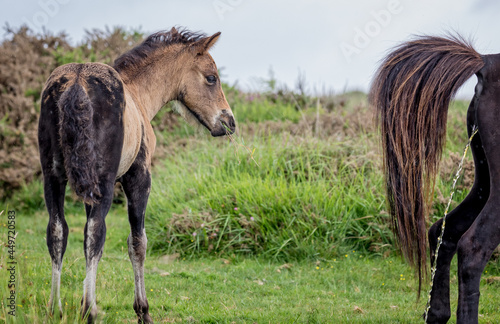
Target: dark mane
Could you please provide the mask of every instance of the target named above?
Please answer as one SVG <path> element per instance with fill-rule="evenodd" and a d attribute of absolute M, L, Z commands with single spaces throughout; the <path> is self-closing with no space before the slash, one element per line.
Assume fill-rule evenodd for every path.
<path fill-rule="evenodd" d="M 114 61 L 113 68 L 121 74 L 125 73 L 129 70 L 135 70 L 148 64 L 155 52 L 159 49 L 167 47 L 174 44 L 192 44 L 207 36 L 203 33 L 197 32 L 192 32 L 183 28 L 173 28 L 169 31 L 160 31 L 149 36 L 139 45 L 127 52 L 123 54 Z"/>

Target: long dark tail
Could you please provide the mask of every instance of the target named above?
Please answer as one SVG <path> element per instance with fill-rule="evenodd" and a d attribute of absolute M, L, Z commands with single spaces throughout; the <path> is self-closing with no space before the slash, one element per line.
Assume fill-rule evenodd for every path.
<path fill-rule="evenodd" d="M 381 129 L 388 206 L 393 222 L 393 228 L 403 254 L 418 273 L 420 291 L 426 263 L 426 218 L 432 199 L 436 175 L 445 139 L 448 107 L 451 99 L 462 84 L 484 66 L 483 59 L 462 36 L 451 36 L 447 38 L 424 36 L 398 46 L 385 58 L 374 79 L 370 93 L 370 101 L 377 111 L 377 123 Z"/>
<path fill-rule="evenodd" d="M 92 102 L 82 86 L 76 82 L 66 90 L 61 96 L 58 102 L 60 113 L 60 127 L 59 131 L 64 159 L 64 164 L 69 183 L 78 196 L 82 197 L 85 203 L 92 204 L 98 204 L 101 196 L 98 183 L 97 168 L 97 156 L 95 148 L 95 140 L 93 122 L 93 109 Z"/>

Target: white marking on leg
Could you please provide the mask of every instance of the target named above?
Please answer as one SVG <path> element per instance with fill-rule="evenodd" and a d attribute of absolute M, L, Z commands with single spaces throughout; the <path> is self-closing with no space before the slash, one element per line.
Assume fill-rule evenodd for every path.
<path fill-rule="evenodd" d="M 143 233 L 140 239 L 140 243 L 137 248 L 138 250 L 134 250 L 134 246 L 132 238 L 132 232 L 127 239 L 129 255 L 133 267 L 135 284 L 135 302 L 138 304 L 143 305 L 147 302 L 146 295 L 144 277 L 144 264 L 147 245 L 147 239 L 146 234 L 144 228 Z"/>
<path fill-rule="evenodd" d="M 59 311 L 61 314 L 62 312 L 62 306 L 60 296 L 60 287 L 61 267 L 54 262 L 52 262 L 52 280 L 51 293 L 49 302 L 50 312 L 54 314 L 55 306 L 55 301 L 57 300 Z"/>
<path fill-rule="evenodd" d="M 54 251 L 56 255 L 60 257 L 62 253 L 63 242 L 64 236 L 63 228 L 62 224 L 59 219 L 57 219 L 54 225 L 52 233 L 53 241 L 55 243 L 53 246 L 53 251 Z M 61 261 L 63 260 L 59 260 L 57 261 Z M 58 215 L 55 216 L 58 217 Z"/>
<path fill-rule="evenodd" d="M 94 317 L 97 313 L 96 298 L 96 293 L 95 289 L 96 285 L 97 263 L 97 260 L 94 259 L 87 264 L 87 268 L 86 275 L 83 286 L 84 290 L 83 301 L 83 306 L 88 306 L 88 310 L 90 310 L 90 314 Z"/>
<path fill-rule="evenodd" d="M 56 175 L 60 173 L 61 165 L 61 164 L 55 157 L 53 160 L 53 171 L 55 175 L 56 173 Z"/>
<path fill-rule="evenodd" d="M 95 223 L 94 219 L 89 219 L 87 222 L 87 237 L 86 244 L 85 248 L 87 253 L 90 253 L 91 249 L 95 242 Z"/>
<path fill-rule="evenodd" d="M 94 255 L 87 260 L 86 267 L 86 276 L 84 280 L 83 288 L 84 292 L 83 297 L 83 310 L 87 306 L 91 316 L 94 317 L 97 315 L 96 297 L 96 279 L 98 264 L 100 257 L 101 251 L 96 255 Z M 89 219 L 87 223 L 87 239 L 85 249 L 86 247 L 86 255 L 90 257 L 91 248 L 94 244 L 96 242 L 95 237 L 95 230 L 96 225 L 94 219 Z"/>
<path fill-rule="evenodd" d="M 55 254 L 56 260 L 52 260 L 52 274 L 51 293 L 49 301 L 50 312 L 53 313 L 55 308 L 55 302 L 57 301 L 60 313 L 62 313 L 62 306 L 60 296 L 60 280 L 62 269 L 62 249 L 63 245 L 64 233 L 62 224 L 58 218 L 58 214 L 55 215 L 56 221 L 53 226 L 51 236 L 52 234 L 52 244 L 51 249 L 54 256 Z"/>

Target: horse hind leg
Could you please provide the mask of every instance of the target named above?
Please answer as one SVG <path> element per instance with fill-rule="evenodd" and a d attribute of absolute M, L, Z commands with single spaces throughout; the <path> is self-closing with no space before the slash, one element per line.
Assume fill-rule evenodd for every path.
<path fill-rule="evenodd" d="M 113 196 L 114 180 L 107 179 L 99 182 L 104 185 L 100 186 L 102 196 L 99 204 L 91 206 L 87 204 L 85 205 L 87 217 L 87 222 L 84 231 L 84 249 L 86 261 L 86 275 L 83 286 L 84 291 L 83 294 L 81 312 L 82 318 L 87 318 L 88 323 L 94 323 L 98 312 L 96 302 L 96 280 L 98 264 L 102 256 L 105 241 L 106 229 L 105 218 L 111 206 Z"/>
<path fill-rule="evenodd" d="M 458 244 L 458 268 L 459 290 L 459 296 L 457 312 L 457 324 L 464 323 L 478 323 L 478 310 L 480 293 L 479 288 L 481 275 L 494 250 L 500 242 L 500 232 L 498 231 L 500 214 L 498 208 L 500 201 L 500 195 L 496 194 L 494 197 L 490 197 L 486 205 L 469 230 L 463 235 Z"/>
<path fill-rule="evenodd" d="M 67 183 L 67 178 L 64 167 L 63 157 L 60 149 L 57 125 L 59 120 L 58 110 L 54 97 L 49 94 L 53 93 L 57 93 L 60 86 L 63 86 L 59 83 L 52 86 L 50 91 L 44 91 L 41 108 L 38 132 L 38 140 L 41 166 L 43 175 L 44 197 L 47 210 L 49 214 L 49 219 L 46 231 L 46 242 L 51 259 L 52 267 L 52 273 L 51 292 L 49 302 L 49 314 L 54 314 L 56 306 L 62 317 L 62 307 L 60 297 L 60 288 L 63 258 L 67 246 L 68 232 L 68 226 L 65 219 L 64 212 L 64 202 L 65 190 Z"/>
<path fill-rule="evenodd" d="M 52 175 L 44 176 L 44 190 L 46 205 L 49 212 L 49 222 L 47 228 L 47 245 L 52 262 L 52 275 L 51 292 L 49 302 L 49 310 L 50 314 L 54 314 L 57 305 L 59 313 L 62 317 L 62 306 L 60 298 L 60 287 L 63 258 L 67 246 L 68 228 L 64 215 L 64 197 L 66 184 L 66 180 L 62 180 Z"/>
<path fill-rule="evenodd" d="M 480 278 L 486 264 L 494 250 L 500 242 L 500 211 L 499 207 L 500 201 L 500 152 L 498 144 L 500 140 L 500 134 L 498 130 L 498 120 L 500 120 L 500 110 L 498 106 L 500 99 L 500 88 L 497 81 L 499 77 L 500 55 L 484 56 L 485 68 L 478 72 L 479 86 L 479 92 L 476 117 L 484 151 L 488 164 L 490 175 L 490 189 L 488 199 L 483 209 L 474 222 L 460 240 L 458 244 L 458 266 L 459 296 L 457 314 L 457 323 L 478 323 L 479 290 Z"/>
<path fill-rule="evenodd" d="M 475 180 L 472 189 L 464 201 L 447 215 L 445 230 L 442 243 L 439 250 L 435 275 L 432 288 L 430 309 L 428 315 L 428 323 L 446 323 L 451 316 L 450 303 L 450 265 L 453 257 L 457 250 L 458 243 L 463 234 L 468 230 L 483 208 L 489 195 L 490 185 L 488 165 L 482 145 L 481 137 L 478 132 L 473 138 L 471 144 L 471 150 L 473 155 L 475 166 Z M 429 231 L 429 242 L 432 266 L 434 263 L 434 256 L 439 237 L 443 220 L 441 219 L 432 225 Z M 469 135 L 471 135 L 472 127 L 475 123 L 475 118 L 476 112 L 474 100 L 470 106 L 468 112 L 468 125 Z"/>
<path fill-rule="evenodd" d="M 461 204 L 447 215 L 446 227 L 441 246 L 440 246 L 436 265 L 436 269 L 431 294 L 431 301 L 427 323 L 446 323 L 451 316 L 450 301 L 450 267 L 452 259 L 456 252 L 460 238 L 467 230 L 477 217 L 480 212 L 480 208 L 484 206 L 484 202 L 477 199 L 477 190 L 468 195 L 468 199 Z M 429 231 L 429 239 L 432 265 L 434 265 L 434 256 L 438 238 L 441 232 L 441 227 L 443 219 L 441 219 L 433 225 Z"/>
<path fill-rule="evenodd" d="M 129 257 L 133 266 L 135 286 L 133 307 L 138 317 L 138 323 L 153 323 L 152 319 L 149 313 L 149 306 L 146 295 L 144 276 L 144 264 L 147 245 L 147 239 L 144 227 L 143 226 L 142 231 L 138 228 L 132 229 L 130 234 L 127 240 Z"/>
<path fill-rule="evenodd" d="M 146 255 L 147 243 L 147 239 L 144 226 L 145 212 L 151 185 L 151 180 L 150 173 L 143 159 L 145 150 L 141 148 L 137 159 L 126 174 L 120 179 L 127 198 L 128 210 L 131 232 L 127 240 L 129 256 L 133 267 L 135 285 L 134 300 L 133 307 L 138 317 L 138 323 L 153 323 L 152 319 L 149 313 L 149 305 L 147 299 L 144 278 L 144 264 Z"/>

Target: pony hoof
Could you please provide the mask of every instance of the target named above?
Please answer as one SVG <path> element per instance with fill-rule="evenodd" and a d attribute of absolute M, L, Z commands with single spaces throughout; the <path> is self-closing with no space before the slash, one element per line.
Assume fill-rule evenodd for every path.
<path fill-rule="evenodd" d="M 53 318 L 56 315 L 58 315 L 59 319 L 62 319 L 63 315 L 61 302 L 58 306 L 56 306 L 54 305 L 52 301 L 49 303 L 48 309 L 49 309 L 48 315 Z"/>
<path fill-rule="evenodd" d="M 48 316 L 51 318 L 59 317 L 57 318 L 62 319 L 63 315 L 62 310 L 60 309 L 57 311 L 53 311 L 55 310 L 50 309 L 48 313 Z"/>
<path fill-rule="evenodd" d="M 82 308 L 81 317 L 81 319 L 85 321 L 89 324 L 95 323 L 98 313 L 97 307 L 93 307 L 91 308 L 87 308 L 84 312 Z"/>
<path fill-rule="evenodd" d="M 441 314 L 441 316 L 434 314 L 429 313 L 426 324 L 446 324 L 451 316 L 451 315 Z M 425 312 L 422 317 L 425 319 Z"/>
<path fill-rule="evenodd" d="M 152 319 L 149 314 L 144 314 L 141 319 L 140 317 L 138 320 L 138 324 L 150 324 L 154 323 Z"/>

